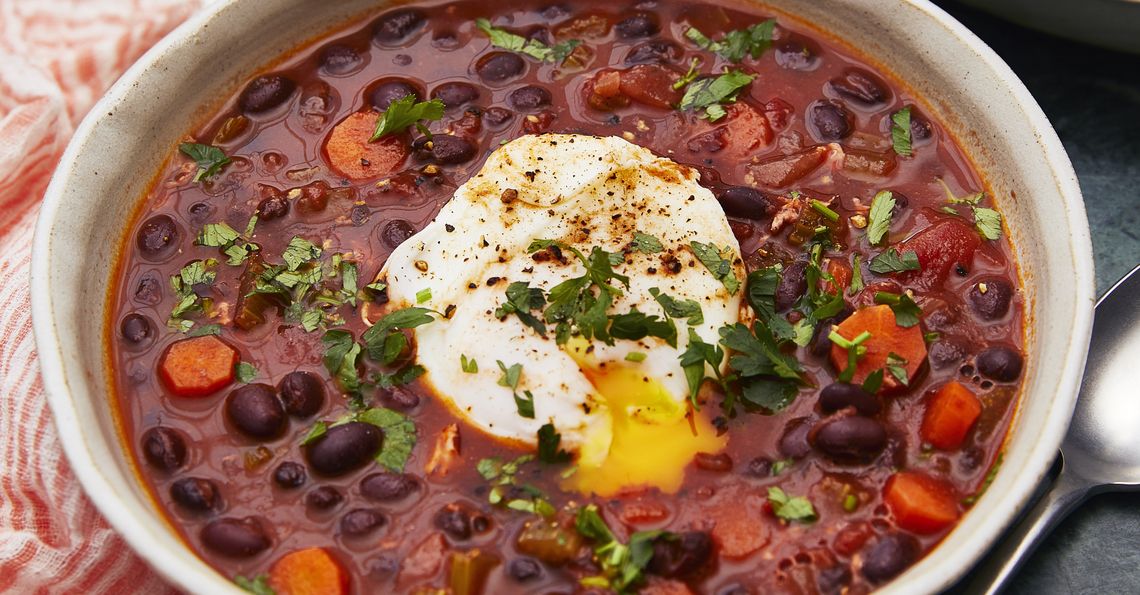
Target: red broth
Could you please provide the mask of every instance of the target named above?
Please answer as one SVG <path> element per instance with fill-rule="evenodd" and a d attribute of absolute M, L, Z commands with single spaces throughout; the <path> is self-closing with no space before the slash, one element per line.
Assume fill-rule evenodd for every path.
<path fill-rule="evenodd" d="M 605 592 L 607 588 L 652 593 L 866 592 L 890 580 L 930 551 L 968 510 L 997 463 L 1019 390 L 1024 322 L 1020 282 L 1007 238 L 987 239 L 976 224 L 993 206 L 983 181 L 951 134 L 923 112 L 924 101 L 872 62 L 786 18 L 737 63 L 724 46 L 703 48 L 686 32 L 694 27 L 713 41 L 750 26 L 763 39 L 769 15 L 726 3 L 653 1 L 630 6 L 584 0 L 559 4 L 523 1 L 428 3 L 369 16 L 300 50 L 225 102 L 213 118 L 186 136 L 186 142 L 214 146 L 231 160 L 215 173 L 175 150 L 128 230 L 109 306 L 112 376 L 127 445 L 156 501 L 189 546 L 225 576 L 265 581 L 280 593 L 299 592 L 306 579 L 331 592 Z M 560 490 L 565 464 L 524 463 L 496 505 L 478 463 L 534 454 L 469 427 L 419 383 L 361 392 L 364 404 L 404 415 L 418 436 L 402 475 L 373 462 L 333 476 L 312 466 L 311 449 L 331 435 L 300 445 L 316 425 L 353 413 L 351 400 L 324 363 L 327 330 L 347 330 L 357 338 L 384 307 L 383 293 L 365 289 L 395 246 L 423 227 L 500 143 L 543 132 L 620 136 L 695 169 L 725 207 L 749 271 L 780 270 L 775 315 L 792 324 L 805 317 L 808 272 L 817 266 L 842 288 L 843 306 L 816 324 L 804 347 L 784 341 L 782 351 L 800 363 L 805 380 L 790 404 L 777 411 L 723 411 L 724 388 L 707 382 L 701 395 L 729 441 L 725 451 L 689 462 L 679 493 L 634 488 L 605 499 Z M 448 104 L 441 119 L 423 122 L 434 135 L 430 149 L 415 126 L 386 140 L 408 156 L 390 170 L 385 151 L 343 157 L 325 147 L 336 126 L 360 111 L 371 118 L 408 92 Z M 918 358 L 880 368 L 891 390 L 872 392 L 839 381 L 845 356 L 827 337 L 834 324 L 847 340 L 867 329 L 908 339 Z M 284 301 L 250 305 L 255 267 L 277 265 L 294 235 L 321 246 L 322 280 L 292 311 Z M 694 58 L 703 77 L 734 70 L 756 75 L 715 122 L 696 109 L 677 110 Z M 548 49 L 573 38 L 582 44 L 560 62 L 494 47 L 474 23 L 479 17 Z M 636 540 L 651 557 L 611 566 L 598 536 L 575 528 L 575 518 L 591 503 L 621 545 Z M 207 225 L 224 223 L 240 234 L 255 213 L 252 256 L 194 242 Z M 867 226 L 872 199 L 889 189 L 896 203 L 883 243 L 870 245 Z M 869 268 L 889 248 L 918 256 L 920 271 L 879 274 Z M 349 253 L 360 276 L 350 304 L 329 257 Z M 910 296 L 920 309 L 918 325 L 905 329 L 875 306 L 876 293 L 905 313 Z M 892 139 L 892 116 L 910 105 L 910 156 Z M 459 447 L 443 475 L 433 456 L 451 430 Z M 507 501 L 535 502 L 525 484 L 543 494 L 539 513 L 508 509 Z M 363 430 L 366 456 L 397 434 Z M 864 286 L 851 291 L 853 265 Z M 631 585 L 621 586 L 620 571 L 631 571 Z"/>

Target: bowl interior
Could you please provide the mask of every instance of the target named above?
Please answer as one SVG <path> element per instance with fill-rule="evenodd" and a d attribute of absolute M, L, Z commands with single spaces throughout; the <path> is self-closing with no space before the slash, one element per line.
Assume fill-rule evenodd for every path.
<path fill-rule="evenodd" d="M 134 207 L 179 139 L 254 72 L 318 34 L 385 3 L 368 0 L 316 3 L 303 0 L 263 0 L 259 2 L 219 2 L 193 19 L 151 51 L 123 77 L 80 127 L 48 191 L 35 237 L 32 284 L 34 323 L 47 392 L 67 455 L 92 500 L 143 557 L 181 588 L 195 592 L 241 592 L 204 564 L 173 534 L 138 480 L 119 439 L 104 366 L 105 306 L 115 252 Z M 893 592 L 929 592 L 943 587 L 966 570 L 1017 511 L 1050 464 L 1071 413 L 1087 347 L 1094 295 L 1089 231 L 1075 176 L 1052 128 L 1022 85 L 1001 61 L 969 32 L 926 1 L 834 0 L 825 4 L 810 0 L 770 1 L 774 10 L 799 15 L 826 35 L 841 38 L 897 76 L 929 101 L 923 108 L 955 132 L 992 188 L 1008 222 L 1025 285 L 1028 326 L 1025 395 L 1007 443 L 1004 466 L 987 493 L 940 546 L 886 590 Z"/>

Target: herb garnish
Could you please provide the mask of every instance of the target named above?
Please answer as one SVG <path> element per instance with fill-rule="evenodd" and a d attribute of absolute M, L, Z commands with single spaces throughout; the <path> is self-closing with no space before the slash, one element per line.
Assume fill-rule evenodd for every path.
<path fill-rule="evenodd" d="M 716 279 L 722 282 L 730 295 L 734 295 L 739 288 L 740 282 L 735 275 L 732 268 L 732 262 L 733 254 L 730 246 L 719 248 L 713 244 L 705 244 L 694 240 L 690 242 L 691 249 L 698 259 Z"/>
<path fill-rule="evenodd" d="M 688 328 L 688 334 L 689 340 L 686 349 L 679 357 L 680 363 L 685 374 L 689 390 L 689 399 L 694 410 L 699 410 L 698 396 L 699 390 L 706 377 L 705 370 L 707 365 L 712 367 L 716 381 L 723 386 L 727 384 L 720 370 L 720 366 L 724 359 L 724 352 L 720 345 L 705 343 L 693 328 Z"/>
<path fill-rule="evenodd" d="M 524 324 L 539 334 L 545 336 L 546 332 L 546 326 L 539 318 L 530 313 L 534 310 L 540 310 L 546 306 L 546 299 L 543 292 L 540 288 L 530 287 L 527 282 L 517 281 L 509 284 L 506 290 L 507 300 L 495 310 L 495 316 L 501 321 L 511 314 L 515 314 Z"/>
<path fill-rule="evenodd" d="M 754 324 L 751 329 L 739 322 L 733 325 L 722 327 L 719 332 L 722 344 L 736 353 L 729 358 L 729 366 L 738 376 L 742 397 L 746 404 L 772 412 L 781 410 L 791 403 L 798 391 L 798 385 L 802 381 L 800 364 L 795 358 L 781 352 L 771 330 L 762 323 Z M 726 399 L 725 410 L 731 415 L 733 411 L 732 400 Z"/>
<path fill-rule="evenodd" d="M 891 115 L 891 132 L 893 148 L 896 153 L 901 156 L 908 157 L 912 155 L 911 122 L 911 106 L 907 106 Z"/>
<path fill-rule="evenodd" d="M 268 577 L 265 575 L 259 575 L 252 579 L 247 578 L 241 575 L 235 575 L 232 581 L 240 588 L 255 595 L 276 595 L 276 591 L 268 584 Z"/>
<path fill-rule="evenodd" d="M 694 300 L 688 299 L 677 299 L 661 292 L 660 288 L 654 287 L 649 289 L 649 293 L 662 307 L 669 318 L 687 319 L 689 326 L 697 326 L 703 324 L 703 313 L 700 303 Z"/>
<path fill-rule="evenodd" d="M 738 70 L 730 70 L 718 76 L 700 79 L 694 81 L 687 86 L 686 91 L 676 109 L 681 110 L 705 110 L 703 117 L 714 122 L 725 116 L 726 112 L 721 104 L 734 102 L 740 90 L 752 82 L 755 77 Z"/>
<path fill-rule="evenodd" d="M 886 369 L 902 386 L 909 386 L 909 379 L 906 366 L 909 361 L 892 352 L 888 354 L 886 362 Z"/>
<path fill-rule="evenodd" d="M 855 295 L 865 287 L 862 272 L 862 256 L 857 253 L 853 255 L 852 268 L 852 279 L 848 289 L 847 295 L 851 296 Z"/>
<path fill-rule="evenodd" d="M 238 382 L 243 384 L 247 384 L 253 381 L 258 376 L 258 371 L 252 364 L 242 361 L 235 365 L 235 376 Z"/>
<path fill-rule="evenodd" d="M 555 63 L 562 62 L 582 42 L 576 39 L 567 40 L 553 46 L 549 46 L 537 40 L 526 38 L 500 28 L 493 27 L 488 19 L 480 18 L 475 21 L 478 28 L 490 38 L 492 45 L 511 51 L 524 54 L 541 61 Z"/>
<path fill-rule="evenodd" d="M 461 354 L 460 360 L 461 366 L 461 370 L 466 373 L 473 374 L 478 372 L 478 366 L 477 361 L 473 358 L 468 359 L 466 355 Z"/>
<path fill-rule="evenodd" d="M 509 492 L 508 488 L 515 488 L 529 495 L 532 499 L 515 498 L 504 503 L 508 509 L 519 511 L 530 512 L 546 517 L 552 516 L 557 512 L 554 508 L 545 498 L 541 491 L 529 485 L 517 485 L 516 475 L 521 467 L 534 459 L 534 455 L 523 455 L 511 461 L 504 462 L 496 458 L 488 458 L 482 459 L 476 464 L 476 469 L 484 479 L 494 484 L 488 492 L 488 502 L 493 505 L 503 504 L 504 497 Z"/>
<path fill-rule="evenodd" d="M 232 161 L 220 148 L 214 146 L 195 143 L 181 143 L 179 147 L 180 152 L 194 160 L 198 167 L 192 182 L 198 183 L 219 173 L 223 167 Z"/>
<path fill-rule="evenodd" d="M 571 251 L 586 269 L 584 276 L 570 278 L 551 288 L 547 295 L 548 304 L 544 312 L 544 321 L 555 325 L 556 344 L 563 345 L 569 339 L 573 330 L 588 340 L 596 338 L 612 346 L 613 341 L 608 332 L 610 320 L 607 312 L 615 296 L 622 295 L 622 290 L 610 283 L 614 280 L 629 288 L 629 277 L 614 272 L 613 267 L 623 261 L 622 255 L 607 252 L 595 246 L 588 257 L 578 250 L 556 241 L 539 239 L 532 242 L 527 253 L 533 253 L 546 249 L 556 248 L 561 251 Z M 533 305 L 537 300 L 526 302 Z"/>
<path fill-rule="evenodd" d="M 864 331 L 851 340 L 845 338 L 834 329 L 829 333 L 828 337 L 835 345 L 847 351 L 847 364 L 844 370 L 842 370 L 837 379 L 842 382 L 849 382 L 853 379 L 858 358 L 866 353 L 866 347 L 861 345 L 872 336 L 870 332 Z"/>
<path fill-rule="evenodd" d="M 421 122 L 425 120 L 438 120 L 442 118 L 445 106 L 441 99 L 433 99 L 429 101 L 417 101 L 415 95 L 405 95 L 391 103 L 378 120 L 375 129 L 368 142 L 373 142 L 385 136 L 398 133 L 414 125 L 425 135 L 430 136 L 426 128 Z"/>
<path fill-rule="evenodd" d="M 878 304 L 888 304 L 894 313 L 897 325 L 904 328 L 912 327 L 918 324 L 922 313 L 921 309 L 908 294 L 904 293 L 900 294 L 896 294 L 888 292 L 876 292 L 874 296 L 874 302 Z"/>
<path fill-rule="evenodd" d="M 651 235 L 640 232 L 634 232 L 633 249 L 647 254 L 656 253 L 663 251 L 663 246 L 659 239 Z"/>
<path fill-rule="evenodd" d="M 816 513 L 810 501 L 804 497 L 789 497 L 780 487 L 768 487 L 768 501 L 772 508 L 774 515 L 786 521 L 798 521 L 809 523 L 817 519 Z"/>
<path fill-rule="evenodd" d="M 879 244 L 889 231 L 892 215 L 896 202 L 891 191 L 884 190 L 877 193 L 873 199 L 869 210 L 869 223 L 867 228 L 868 240 L 873 245 Z"/>
<path fill-rule="evenodd" d="M 942 185 L 948 197 L 948 202 L 952 205 L 967 205 L 971 208 L 974 218 L 976 230 L 986 239 L 993 241 L 1000 239 L 1002 231 L 1002 217 L 1000 213 L 993 209 L 978 206 L 985 196 L 984 192 L 979 192 L 963 197 L 955 197 L 947 184 L 939 177 L 938 182 Z M 942 211 L 955 215 L 959 213 L 952 207 L 943 207 Z"/>
<path fill-rule="evenodd" d="M 579 534 L 593 541 L 595 559 L 605 575 L 597 577 L 587 577 L 584 582 L 623 593 L 632 587 L 639 585 L 644 579 L 644 572 L 653 556 L 653 542 L 658 539 L 676 539 L 675 535 L 661 530 L 641 531 L 632 534 L 628 545 L 620 543 L 602 518 L 595 504 L 590 504 L 579 509 L 574 524 Z"/>
<path fill-rule="evenodd" d="M 754 59 L 758 59 L 762 53 L 770 47 L 776 22 L 773 18 L 753 25 L 743 29 L 728 31 L 719 41 L 714 41 L 695 28 L 691 27 L 685 31 L 685 36 L 701 48 L 713 52 L 726 59 L 735 63 L 740 62 L 746 56 L 750 56 Z"/>
<path fill-rule="evenodd" d="M 185 315 L 192 312 L 198 312 L 206 310 L 205 300 L 199 296 L 192 288 L 196 285 L 208 285 L 214 282 L 217 273 L 212 270 L 218 263 L 213 259 L 208 259 L 204 261 L 196 260 L 183 267 L 178 274 L 171 276 L 170 281 L 171 287 L 178 299 L 173 308 L 167 322 L 168 328 L 185 333 L 193 328 L 195 322 L 183 319 Z"/>
<path fill-rule="evenodd" d="M 673 347 L 677 347 L 677 329 L 672 320 L 668 318 L 662 319 L 655 315 L 647 315 L 633 307 L 629 313 L 610 316 L 611 324 L 608 332 L 613 339 L 639 340 L 649 336 L 660 338 Z"/>
<path fill-rule="evenodd" d="M 538 444 L 537 455 L 538 459 L 542 462 L 552 464 L 568 462 L 572 457 L 571 453 L 560 449 L 561 439 L 561 435 L 555 429 L 552 423 L 549 422 L 540 427 L 537 433 Z"/>
<path fill-rule="evenodd" d="M 508 367 L 500 360 L 495 361 L 502 372 L 502 375 L 498 381 L 498 385 L 511 388 L 518 413 L 522 418 L 535 419 L 534 398 L 530 391 L 523 391 L 524 395 L 520 397 L 518 393 L 518 385 L 521 379 L 522 365 L 517 363 Z"/>
<path fill-rule="evenodd" d="M 895 248 L 890 248 L 887 252 L 881 253 L 873 258 L 870 262 L 868 268 L 873 272 L 880 274 L 886 274 L 900 272 L 911 271 L 920 269 L 920 263 L 914 250 L 907 250 L 900 254 Z"/>

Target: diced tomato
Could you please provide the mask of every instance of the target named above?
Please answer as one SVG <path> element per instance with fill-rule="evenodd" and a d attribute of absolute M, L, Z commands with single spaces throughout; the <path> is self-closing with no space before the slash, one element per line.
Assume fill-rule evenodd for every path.
<path fill-rule="evenodd" d="M 835 328 L 844 339 L 853 340 L 865 331 L 872 336 L 861 344 L 867 351 L 857 359 L 853 382 L 861 383 L 874 371 L 884 369 L 891 353 L 906 360 L 905 368 L 908 378 L 913 378 L 925 360 L 927 353 L 925 341 L 919 325 L 906 328 L 897 325 L 894 313 L 888 305 L 877 305 L 859 309 Z M 848 363 L 848 351 L 833 343 L 831 351 L 832 363 L 838 371 L 844 370 Z M 896 390 L 901 384 L 891 373 L 884 373 L 883 391 Z"/>
<path fill-rule="evenodd" d="M 809 174 L 824 162 L 828 153 L 827 147 L 823 145 L 817 145 L 799 153 L 767 160 L 748 166 L 748 174 L 751 178 L 751 182 L 765 187 L 774 189 L 787 188 Z"/>
<path fill-rule="evenodd" d="M 828 258 L 824 266 L 825 271 L 831 275 L 838 287 L 832 284 L 831 282 L 821 278 L 820 283 L 822 291 L 829 293 L 845 292 L 850 285 L 853 274 L 851 266 L 846 260 L 833 258 Z"/>
<path fill-rule="evenodd" d="M 445 555 L 448 549 L 448 544 L 442 533 L 437 532 L 429 535 L 409 552 L 407 556 L 403 558 L 399 575 L 398 582 L 402 584 L 407 580 L 417 579 L 429 576 L 437 572 L 444 560 Z"/>
<path fill-rule="evenodd" d="M 349 592 L 349 577 L 339 562 L 323 548 L 313 547 L 288 553 L 273 564 L 269 573 L 269 583 L 278 595 L 342 595 Z"/>
<path fill-rule="evenodd" d="M 722 556 L 731 559 L 741 559 L 759 550 L 769 543 L 770 538 L 768 525 L 765 523 L 761 506 L 753 504 L 749 498 L 722 498 L 719 503 L 710 507 L 707 517 L 715 523 L 710 535 L 718 545 Z"/>
<path fill-rule="evenodd" d="M 620 77 L 620 90 L 622 94 L 639 103 L 665 109 L 670 109 L 681 100 L 682 94 L 680 90 L 674 89 L 673 85 L 680 77 L 676 72 L 666 67 L 655 64 L 639 64 L 621 72 Z"/>
<path fill-rule="evenodd" d="M 794 112 L 794 107 L 790 104 L 778 98 L 774 98 L 764 104 L 764 114 L 770 126 L 774 130 L 782 130 L 788 126 L 791 114 Z"/>
<path fill-rule="evenodd" d="M 833 542 L 833 547 L 835 552 L 843 556 L 852 556 L 862 548 L 869 538 L 875 534 L 874 529 L 866 521 L 857 521 L 845 525 L 837 533 Z"/>
<path fill-rule="evenodd" d="M 594 79 L 593 91 L 601 97 L 614 97 L 621 93 L 621 73 L 615 70 L 607 70 L 599 72 Z"/>
<path fill-rule="evenodd" d="M 874 177 L 886 177 L 897 167 L 897 161 L 893 152 L 880 153 L 861 149 L 849 148 L 844 148 L 844 157 L 842 167 L 846 172 Z"/>
<path fill-rule="evenodd" d="M 166 385 L 177 397 L 198 397 L 208 395 L 224 387 L 232 381 L 239 358 L 237 351 L 212 334 L 178 341 L 170 346 L 163 355 L 159 367 L 160 376 Z"/>
<path fill-rule="evenodd" d="M 669 517 L 670 511 L 668 507 L 658 500 L 647 497 L 643 497 L 623 503 L 619 516 L 624 523 L 632 525 L 647 525 L 660 522 Z"/>
<path fill-rule="evenodd" d="M 956 381 L 951 381 L 940 388 L 929 402 L 927 406 L 920 432 L 922 439 L 937 448 L 945 450 L 952 450 L 960 447 L 967 434 L 982 413 L 982 403 L 967 387 Z"/>
<path fill-rule="evenodd" d="M 899 247 L 900 253 L 910 250 L 916 252 L 921 269 L 904 275 L 903 279 L 924 289 L 943 283 L 958 264 L 969 267 L 975 251 L 981 242 L 979 234 L 968 224 L 960 218 L 950 217 L 940 220 L 920 231 L 902 243 Z"/>
<path fill-rule="evenodd" d="M 642 595 L 692 595 L 693 593 L 685 583 L 675 580 L 651 576 L 645 585 L 637 591 Z"/>
<path fill-rule="evenodd" d="M 959 516 L 958 501 L 952 487 L 944 482 L 916 472 L 898 472 L 889 478 L 884 488 L 883 498 L 897 525 L 904 530 L 922 534 L 936 533 L 953 524 Z"/>
<path fill-rule="evenodd" d="M 773 138 L 773 133 L 766 116 L 754 107 L 744 102 L 736 102 L 726 107 L 726 116 L 720 126 L 692 137 L 688 144 L 689 149 L 695 151 L 724 152 L 731 157 L 743 157 L 754 151 L 767 146 Z"/>
<path fill-rule="evenodd" d="M 360 111 L 350 115 L 335 126 L 326 140 L 324 148 L 330 167 L 339 174 L 353 180 L 363 180 L 379 177 L 392 172 L 403 163 L 409 152 L 409 147 L 403 135 L 389 135 L 373 141 L 369 140 L 374 133 L 380 114 L 373 111 Z"/>

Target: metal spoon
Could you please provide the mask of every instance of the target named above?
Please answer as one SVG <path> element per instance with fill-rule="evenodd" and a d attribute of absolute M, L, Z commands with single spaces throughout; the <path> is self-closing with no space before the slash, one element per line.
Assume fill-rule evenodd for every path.
<path fill-rule="evenodd" d="M 1079 397 L 1071 424 L 1061 446 L 1061 453 L 1053 468 L 1055 480 L 1045 493 L 970 574 L 966 592 L 993 594 L 1002 590 L 1048 532 L 1090 496 L 1104 492 L 1140 489 L 1140 395 L 1135 376 L 1135 368 L 1140 356 L 1140 265 L 1110 288 L 1096 305 L 1091 343 Z"/>

